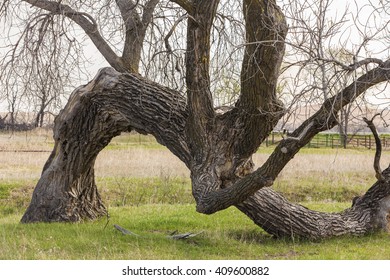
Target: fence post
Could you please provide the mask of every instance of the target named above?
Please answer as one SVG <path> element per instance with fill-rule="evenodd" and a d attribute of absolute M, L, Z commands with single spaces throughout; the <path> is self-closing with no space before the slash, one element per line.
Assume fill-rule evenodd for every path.
<path fill-rule="evenodd" d="M 325 143 L 326 147 L 327 148 L 328 148 L 328 144 L 329 134 L 326 134 L 326 145 Z"/>

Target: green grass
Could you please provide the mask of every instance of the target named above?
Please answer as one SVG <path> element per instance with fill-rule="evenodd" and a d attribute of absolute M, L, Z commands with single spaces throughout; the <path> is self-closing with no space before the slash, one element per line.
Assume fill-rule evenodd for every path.
<path fill-rule="evenodd" d="M 154 149 L 160 149 L 165 148 L 165 147 L 158 143 L 154 137 L 150 135 L 146 135 L 131 133 L 122 133 L 122 134 L 114 138 L 105 149 L 112 150 L 118 150 L 135 147 L 139 148 Z"/>
<path fill-rule="evenodd" d="M 27 154 L 23 157 L 16 157 L 17 153 L 0 167 L 8 175 L 0 178 L 0 259 L 279 259 L 330 259 L 334 260 L 347 259 L 390 259 L 390 236 L 384 233 L 377 233 L 360 237 L 345 236 L 315 242 L 302 240 L 298 241 L 274 239 L 257 226 L 247 217 L 233 207 L 209 216 L 197 213 L 191 191 L 191 183 L 188 177 L 179 176 L 168 170 L 155 171 L 151 175 L 148 161 L 157 159 L 149 155 L 165 155 L 159 150 L 166 149 L 149 136 L 124 134 L 113 139 L 102 155 L 109 162 L 118 162 L 118 154 L 124 154 L 120 161 L 129 161 L 122 165 L 104 165 L 96 180 L 101 196 L 110 213 L 110 219 L 103 218 L 97 221 L 72 224 L 51 223 L 21 224 L 19 222 L 30 200 L 32 191 L 39 177 L 46 155 L 41 156 L 41 160 L 35 160 L 39 154 Z M 329 212 L 338 212 L 350 206 L 352 197 L 364 193 L 374 180 L 374 175 L 369 172 L 339 170 L 350 162 L 349 156 L 353 156 L 355 162 L 371 160 L 374 151 L 359 149 L 304 148 L 289 166 L 275 182 L 273 187 L 284 194 L 290 200 L 301 203 L 312 209 Z M 332 171 L 321 171 L 316 163 L 327 157 L 329 164 L 340 156 L 349 160 L 333 167 Z M 140 175 L 126 175 L 126 169 L 131 169 L 135 166 L 128 157 L 140 152 L 141 156 L 136 159 L 142 162 Z M 175 240 L 166 237 L 174 231 L 201 233 L 196 237 L 186 240 Z M 135 236 L 124 235 L 113 227 L 115 223 L 139 235 Z M 258 154 L 260 160 L 273 151 L 273 147 L 260 147 Z M 114 170 L 103 169 L 123 168 L 119 174 Z M 21 150 L 27 145 L 20 139 Z M 28 142 L 35 143 L 33 135 Z M 177 166 L 170 162 L 169 166 Z M 7 148 L 10 142 L 5 142 Z"/>
<path fill-rule="evenodd" d="M 125 177 L 105 177 L 97 178 L 97 183 L 104 201 L 111 207 L 130 206 L 137 206 L 145 204 L 184 204 L 195 203 L 191 191 L 191 183 L 189 178 L 164 176 L 164 177 L 129 178 Z M 311 177 L 292 177 L 277 179 L 273 187 L 277 191 L 282 193 L 289 200 L 295 202 L 309 202 L 313 201 L 322 202 L 350 202 L 356 196 L 362 195 L 373 182 L 373 180 L 363 175 L 355 173 L 345 174 L 343 177 L 330 175 L 326 176 L 313 172 Z M 317 179 L 321 176 L 321 180 Z"/>
<path fill-rule="evenodd" d="M 104 201 L 106 201 L 108 206 L 118 207 L 119 206 L 136 206 L 146 204 L 184 204 L 193 203 L 194 199 L 191 192 L 191 183 L 189 178 L 166 176 L 141 178 L 115 177 L 107 177 L 97 178 L 97 183 Z"/>
<path fill-rule="evenodd" d="M 251 222 L 240 212 L 233 207 L 211 216 L 206 216 L 196 213 L 193 205 L 164 205 L 154 204 L 135 207 L 117 207 L 109 209 L 111 216 L 109 220 L 103 219 L 93 222 L 87 222 L 75 224 L 45 224 L 41 223 L 33 224 L 18 224 L 19 215 L 11 215 L 0 219 L 0 242 L 1 246 L 0 259 L 290 259 L 330 259 L 334 260 L 347 259 L 390 259 L 390 239 L 388 235 L 378 233 L 361 237 L 341 237 L 318 242 L 304 241 L 276 240 L 266 234 Z M 202 233 L 195 237 L 185 240 L 175 240 L 166 237 L 174 231 Z M 330 211 L 342 209 L 346 204 L 334 204 L 325 203 L 312 205 L 319 210 Z M 116 223 L 140 236 L 124 235 L 112 227 Z"/>
<path fill-rule="evenodd" d="M 244 215 L 233 207 L 209 216 L 197 214 L 192 198 L 188 179 L 178 178 L 99 178 L 98 182 L 101 187 L 103 199 L 108 207 L 110 219 L 103 218 L 97 221 L 72 224 L 55 223 L 20 224 L 19 221 L 30 198 L 22 194 L 22 182 L 2 186 L 0 229 L 0 259 L 279 259 L 330 259 L 334 260 L 347 259 L 390 259 L 390 237 L 386 234 L 378 233 L 361 237 L 339 237 L 318 242 L 281 240 L 274 239 L 254 224 Z M 333 188 L 336 199 L 332 201 L 317 201 L 327 196 L 329 185 L 324 183 L 316 189 L 324 194 L 311 198 L 294 196 L 293 188 L 287 195 L 291 198 L 302 199 L 306 207 L 322 211 L 337 212 L 349 207 L 350 203 L 343 199 L 348 194 L 339 188 Z M 187 240 L 173 240 L 166 237 L 174 231 L 201 233 L 194 238 Z M 118 224 L 140 236 L 126 236 L 114 229 L 113 224 Z M 297 190 L 295 185 L 295 192 L 314 193 L 308 185 Z M 338 200 L 346 202 L 334 202 Z"/>
<path fill-rule="evenodd" d="M 10 191 L 13 187 L 13 185 L 11 184 L 6 184 L 2 183 L 4 184 L 0 184 L 0 199 L 4 199 L 9 197 Z"/>
<path fill-rule="evenodd" d="M 28 204 L 28 200 L 30 199 L 30 192 L 28 189 L 32 190 L 34 182 L 30 180 L 0 180 L 0 217 L 13 214 L 21 210 L 26 208 Z"/>
<path fill-rule="evenodd" d="M 294 202 L 311 201 L 317 201 L 340 202 L 351 201 L 355 197 L 364 194 L 369 186 L 373 184 L 375 180 L 366 176 L 366 174 L 354 173 L 344 173 L 342 177 L 341 175 L 332 173 L 324 175 L 318 172 L 311 172 L 311 176 L 305 176 L 283 177 L 275 181 L 273 188 L 279 192 L 283 193 L 285 197 Z"/>

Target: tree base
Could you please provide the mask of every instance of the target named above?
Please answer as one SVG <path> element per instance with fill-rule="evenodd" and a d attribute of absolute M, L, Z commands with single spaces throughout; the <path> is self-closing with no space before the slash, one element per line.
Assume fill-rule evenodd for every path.
<path fill-rule="evenodd" d="M 57 172 L 55 172 L 51 169 L 47 169 L 42 176 L 35 188 L 31 202 L 21 220 L 22 223 L 45 222 L 78 222 L 84 220 L 93 220 L 108 215 L 107 209 L 104 206 L 95 184 L 94 179 L 89 173 L 82 175 L 69 186 L 66 185 L 66 179 L 62 176 L 56 176 Z"/>
<path fill-rule="evenodd" d="M 167 147 L 184 162 L 191 171 L 193 194 L 196 200 L 198 211 L 209 214 L 234 205 L 267 232 L 277 237 L 318 239 L 347 234 L 360 235 L 381 229 L 389 230 L 390 196 L 390 173 L 388 169 L 384 171 L 382 179 L 376 183 L 348 209 L 340 213 L 322 213 L 310 210 L 300 205 L 292 204 L 269 187 L 282 169 L 311 137 L 324 128 L 321 118 L 328 120 L 328 113 L 320 111 L 291 137 L 283 139 L 262 167 L 254 171 L 250 158 L 255 149 L 248 149 L 249 145 L 247 131 L 253 132 L 250 126 L 243 128 L 234 125 L 237 118 L 241 124 L 249 119 L 259 127 L 264 121 L 266 129 L 261 134 L 263 138 L 272 127 L 263 115 L 244 114 L 239 118 L 241 111 L 237 108 L 217 116 L 213 127 L 202 141 L 207 140 L 200 153 L 196 152 L 196 143 L 189 143 L 186 103 L 180 94 L 131 74 L 121 74 L 110 68 L 106 68 L 101 70 L 95 79 L 85 86 L 75 90 L 65 108 L 56 118 L 54 130 L 55 147 L 43 169 L 42 175 L 34 191 L 31 203 L 22 219 L 22 223 L 39 222 L 75 222 L 85 219 L 95 219 L 108 214 L 99 196 L 94 177 L 94 163 L 99 152 L 120 132 L 134 130 L 143 133 L 153 134 L 159 142 Z"/>

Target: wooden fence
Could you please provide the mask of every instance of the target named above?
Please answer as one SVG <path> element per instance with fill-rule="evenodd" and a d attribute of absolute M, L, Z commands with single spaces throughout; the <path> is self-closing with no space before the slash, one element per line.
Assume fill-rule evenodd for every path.
<path fill-rule="evenodd" d="M 342 142 L 339 134 L 333 133 L 326 134 L 322 133 L 316 135 L 309 144 L 306 145 L 306 147 L 313 148 L 342 148 Z M 365 134 L 359 134 L 355 135 L 348 135 L 347 148 L 360 148 L 375 149 L 375 140 L 373 135 Z M 267 146 L 277 145 L 282 139 L 282 133 L 273 132 L 266 140 L 264 144 Z M 386 134 L 387 135 L 380 135 L 383 150 L 384 149 L 390 149 L 390 135 Z"/>

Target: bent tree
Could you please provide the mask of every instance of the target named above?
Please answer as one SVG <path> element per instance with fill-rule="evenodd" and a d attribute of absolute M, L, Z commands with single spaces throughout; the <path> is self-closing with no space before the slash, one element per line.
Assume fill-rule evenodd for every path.
<path fill-rule="evenodd" d="M 163 145 L 184 162 L 191 172 L 192 192 L 196 202 L 196 210 L 201 213 L 212 214 L 232 206 L 236 207 L 267 232 L 278 237 L 322 238 L 346 234 L 358 235 L 380 229 L 388 229 L 390 213 L 390 172 L 385 170 L 374 185 L 349 208 L 340 213 L 325 213 L 314 211 L 288 201 L 283 196 L 272 189 L 273 182 L 289 161 L 317 134 L 337 125 L 337 117 L 340 110 L 361 96 L 370 88 L 390 79 L 390 60 L 369 59 L 356 61 L 344 70 L 366 67 L 366 71 L 347 86 L 325 100 L 319 110 L 280 142 L 266 161 L 260 167 L 255 167 L 251 158 L 285 113 L 285 104 L 278 98 L 277 85 L 285 50 L 288 27 L 285 16 L 274 0 L 241 0 L 244 36 L 244 46 L 240 76 L 240 93 L 236 103 L 229 107 L 215 108 L 210 74 L 213 36 L 213 25 L 218 15 L 219 0 L 132 1 L 126 0 L 107 1 L 107 5 L 114 5 L 120 12 L 125 32 L 122 53 L 118 55 L 100 33 L 96 21 L 86 12 L 79 11 L 59 1 L 27 0 L 26 2 L 48 14 L 65 17 L 81 27 L 104 57 L 111 67 L 101 69 L 89 83 L 74 90 L 67 104 L 55 119 L 54 132 L 55 146 L 44 167 L 28 208 L 22 218 L 22 223 L 41 222 L 72 222 L 104 216 L 107 211 L 99 195 L 94 176 L 94 165 L 96 157 L 112 138 L 125 131 L 132 131 L 152 135 Z M 149 27 L 153 24 L 153 14 L 162 2 L 181 10 L 186 23 L 185 62 L 185 91 L 181 92 L 154 82 L 142 75 L 139 65 L 142 59 L 142 49 Z M 170 34 L 166 34 L 165 41 L 169 41 Z M 174 31 L 174 25 L 169 33 Z"/>

